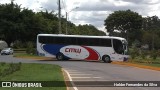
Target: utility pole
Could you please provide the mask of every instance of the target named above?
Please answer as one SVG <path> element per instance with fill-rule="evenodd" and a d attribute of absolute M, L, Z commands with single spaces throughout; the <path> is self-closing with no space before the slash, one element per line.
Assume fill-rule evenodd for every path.
<path fill-rule="evenodd" d="M 68 29 L 67 31 L 68 25 L 67 26 L 68 21 L 67 23 L 68 19 L 67 21 L 68 17 L 68 13 L 66 11 L 66 36 L 68 33 Z"/>
<path fill-rule="evenodd" d="M 11 0 L 11 2 L 14 2 L 16 0 Z"/>
<path fill-rule="evenodd" d="M 13 5 L 15 0 L 11 0 L 11 4 Z"/>
<path fill-rule="evenodd" d="M 66 12 L 66 36 L 68 33 L 69 28 L 68 30 L 69 27 L 68 26 L 69 17 L 69 13 L 76 9 L 80 8 L 78 7 L 76 7 L 70 10 L 71 11 Z"/>
<path fill-rule="evenodd" d="M 58 0 L 58 8 L 59 14 L 58 12 L 59 22 L 59 34 L 61 34 L 62 33 L 61 28 L 61 4 L 60 0 Z"/>
<path fill-rule="evenodd" d="M 152 33 L 152 50 L 154 50 L 154 38 L 155 40 L 154 35 L 154 30 Z"/>

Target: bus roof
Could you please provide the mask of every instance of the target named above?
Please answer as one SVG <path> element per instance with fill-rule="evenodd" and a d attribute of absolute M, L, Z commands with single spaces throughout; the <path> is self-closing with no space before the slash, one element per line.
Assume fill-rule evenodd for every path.
<path fill-rule="evenodd" d="M 88 38 L 108 38 L 113 39 L 126 40 L 126 39 L 121 37 L 107 36 L 96 36 L 82 35 L 72 35 L 58 34 L 39 34 L 36 36 L 54 36 L 67 37 L 81 37 L 85 38 L 83 37 Z"/>

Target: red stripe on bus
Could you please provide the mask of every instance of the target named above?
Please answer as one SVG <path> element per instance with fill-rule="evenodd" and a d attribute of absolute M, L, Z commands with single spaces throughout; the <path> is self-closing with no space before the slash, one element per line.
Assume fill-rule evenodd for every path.
<path fill-rule="evenodd" d="M 98 60 L 99 58 L 99 56 L 96 51 L 91 48 L 83 46 L 87 51 L 88 49 L 89 55 L 86 59 L 87 60 Z"/>

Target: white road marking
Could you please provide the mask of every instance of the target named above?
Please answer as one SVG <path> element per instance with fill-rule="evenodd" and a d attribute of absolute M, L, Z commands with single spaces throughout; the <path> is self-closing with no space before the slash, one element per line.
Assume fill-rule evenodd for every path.
<path fill-rule="evenodd" d="M 72 75 L 94 75 L 92 74 L 69 74 Z"/>
<path fill-rule="evenodd" d="M 70 77 L 73 78 L 102 78 L 100 77 Z"/>
<path fill-rule="evenodd" d="M 89 78 L 88 76 L 93 74 L 84 74 L 83 72 L 79 72 L 76 70 L 65 70 L 63 69 L 67 74 L 69 78 L 69 80 L 70 80 L 74 90 L 78 90 L 78 89 L 75 84 L 74 81 L 82 81 L 80 80 L 74 80 L 73 82 L 73 79 L 95 79 L 102 78 L 100 77 L 96 77 L 90 76 Z M 92 81 L 92 80 L 81 80 L 84 81 Z M 70 75 L 76 75 L 74 77 Z M 88 77 L 83 77 L 81 76 L 85 76 L 85 75 Z M 78 76 L 78 77 L 77 78 L 77 76 Z M 96 80 L 93 80 L 94 81 Z"/>
<path fill-rule="evenodd" d="M 74 74 L 79 74 L 83 72 L 69 72 L 71 75 L 71 73 Z"/>
<path fill-rule="evenodd" d="M 78 89 L 72 81 L 73 81 L 68 71 L 63 69 L 67 74 L 69 78 L 69 80 L 70 80 L 72 85 L 74 89 L 74 90 L 78 90 Z"/>
<path fill-rule="evenodd" d="M 67 70 L 68 72 L 73 71 L 78 71 L 76 70 Z"/>

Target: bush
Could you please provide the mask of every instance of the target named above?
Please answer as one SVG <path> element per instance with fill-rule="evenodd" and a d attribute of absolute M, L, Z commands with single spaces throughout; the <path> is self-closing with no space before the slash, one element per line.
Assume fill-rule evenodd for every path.
<path fill-rule="evenodd" d="M 27 45 L 26 53 L 28 54 L 32 54 L 30 55 L 36 54 L 36 49 L 35 51 L 34 44 L 31 42 L 27 42 L 26 46 Z"/>
<path fill-rule="evenodd" d="M 157 52 L 158 57 L 160 57 L 160 48 Z"/>
<path fill-rule="evenodd" d="M 146 50 L 141 50 L 141 54 L 140 55 L 142 59 L 146 59 L 146 58 L 148 54 Z"/>
<path fill-rule="evenodd" d="M 35 55 L 36 53 L 36 52 L 35 48 L 27 48 L 26 51 L 27 54 Z"/>
<path fill-rule="evenodd" d="M 134 59 L 135 59 L 135 57 L 139 55 L 139 50 L 138 49 L 134 47 L 130 52 L 131 58 Z"/>
<path fill-rule="evenodd" d="M 0 67 L 0 77 L 2 73 L 1 74 L 2 71 Z"/>
<path fill-rule="evenodd" d="M 13 43 L 13 48 L 17 49 L 22 48 L 24 48 L 24 45 L 21 41 L 17 40 Z"/>
<path fill-rule="evenodd" d="M 0 76 L 2 77 L 6 77 L 4 76 L 9 75 L 19 70 L 20 70 L 21 66 L 21 63 L 16 64 L 18 63 L 10 63 L 8 68 L 7 68 L 0 72 Z"/>
<path fill-rule="evenodd" d="M 158 52 L 156 50 L 152 50 L 151 53 L 151 57 L 155 60 L 158 56 Z"/>
<path fill-rule="evenodd" d="M 1 62 L 1 66 L 4 66 L 6 63 L 5 62 Z"/>
<path fill-rule="evenodd" d="M 1 41 L 0 39 L 0 51 L 3 49 L 8 47 L 8 45 L 5 41 Z"/>

